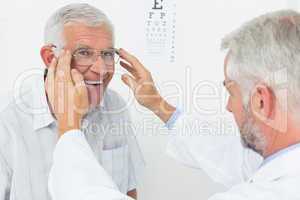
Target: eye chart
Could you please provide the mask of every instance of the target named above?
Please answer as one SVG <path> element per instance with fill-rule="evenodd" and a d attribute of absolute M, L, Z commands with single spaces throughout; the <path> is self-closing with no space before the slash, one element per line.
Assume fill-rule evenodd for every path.
<path fill-rule="evenodd" d="M 176 0 L 150 0 L 147 6 L 146 17 L 146 38 L 147 54 L 157 61 L 164 61 L 174 63 L 176 58 L 175 56 L 176 50 L 175 44 L 176 22 Z"/>

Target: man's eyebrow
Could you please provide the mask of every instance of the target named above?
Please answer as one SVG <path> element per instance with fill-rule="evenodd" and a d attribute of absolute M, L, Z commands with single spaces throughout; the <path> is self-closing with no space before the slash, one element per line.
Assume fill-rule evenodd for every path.
<path fill-rule="evenodd" d="M 91 47 L 87 45 L 83 44 L 76 44 L 76 45 L 75 49 L 84 48 L 90 48 L 91 50 Z"/>
<path fill-rule="evenodd" d="M 95 49 L 89 46 L 90 45 L 80 44 L 81 43 L 77 44 L 75 49 L 85 48 L 88 49 Z M 114 49 L 114 47 L 107 47 L 109 48 L 104 48 L 107 49 Z"/>

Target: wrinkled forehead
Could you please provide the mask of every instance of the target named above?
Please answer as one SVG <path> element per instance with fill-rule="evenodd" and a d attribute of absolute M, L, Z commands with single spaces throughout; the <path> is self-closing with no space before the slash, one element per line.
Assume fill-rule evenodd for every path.
<path fill-rule="evenodd" d="M 77 45 L 79 44 L 88 46 L 93 47 L 104 48 L 113 47 L 113 35 L 112 33 L 106 25 L 103 25 L 91 26 L 81 23 L 68 23 L 64 25 L 63 30 L 63 38 L 66 45 L 70 44 L 73 45 Z"/>

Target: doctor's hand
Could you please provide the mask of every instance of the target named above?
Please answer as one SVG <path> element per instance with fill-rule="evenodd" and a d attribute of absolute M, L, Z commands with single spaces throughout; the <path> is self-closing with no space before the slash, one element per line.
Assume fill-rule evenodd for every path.
<path fill-rule="evenodd" d="M 50 102 L 52 111 L 56 118 L 58 123 L 59 132 L 60 136 L 66 132 L 73 129 L 80 129 L 81 121 L 82 118 L 86 113 L 89 107 L 87 90 L 82 76 L 76 69 L 71 69 L 71 53 L 67 50 L 62 50 L 58 58 L 53 58 L 51 63 L 48 69 L 45 85 L 48 101 Z"/>
<path fill-rule="evenodd" d="M 175 108 L 162 98 L 157 89 L 154 82 L 151 74 L 140 62 L 137 58 L 129 53 L 123 49 L 120 49 L 119 52 L 121 60 L 120 65 L 127 70 L 131 74 L 126 74 L 122 75 L 122 80 L 125 84 L 131 88 L 133 92 L 135 97 L 139 104 L 147 108 L 156 114 L 162 121 L 167 122 L 175 110 Z"/>

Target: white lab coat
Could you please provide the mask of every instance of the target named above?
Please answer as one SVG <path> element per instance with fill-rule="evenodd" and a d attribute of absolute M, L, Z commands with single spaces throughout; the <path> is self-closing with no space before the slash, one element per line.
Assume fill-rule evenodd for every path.
<path fill-rule="evenodd" d="M 219 131 L 213 128 L 209 129 L 198 130 L 198 128 L 205 126 L 213 126 L 216 118 L 211 118 L 207 116 L 198 116 L 197 119 L 187 115 L 182 115 L 177 120 L 173 128 L 169 132 L 170 138 L 166 150 L 169 156 L 173 157 L 176 160 L 189 167 L 197 168 L 202 170 L 217 183 L 220 183 L 229 188 L 235 185 L 243 182 L 249 179 L 262 163 L 263 159 L 261 156 L 252 150 L 242 146 L 241 140 L 238 130 L 236 133 L 230 132 L 222 133 L 215 133 Z"/>
<path fill-rule="evenodd" d="M 71 130 L 63 135 L 59 140 L 54 151 L 53 157 L 53 161 L 48 180 L 49 192 L 53 200 L 121 200 L 131 199 L 119 191 L 117 186 L 109 175 L 99 163 L 93 153 L 83 133 L 79 130 Z"/>
<path fill-rule="evenodd" d="M 208 200 L 296 200 L 300 200 L 300 194 L 299 190 L 300 182 L 300 148 L 296 148 L 291 150 L 260 167 L 263 161 L 262 157 L 253 151 L 243 147 L 240 140 L 240 136 L 216 135 L 201 135 L 192 133 L 190 125 L 196 122 L 183 115 L 177 122 L 175 127 L 171 132 L 172 136 L 167 147 L 168 154 L 180 162 L 188 166 L 201 169 L 207 173 L 211 178 L 217 182 L 221 183 L 231 188 L 227 192 L 214 195 Z"/>
<path fill-rule="evenodd" d="M 182 131 L 183 129 L 174 128 L 171 132 L 171 138 L 167 148 L 168 153 L 177 160 L 188 166 L 202 169 L 216 181 L 232 187 L 229 191 L 212 196 L 209 200 L 263 200 L 267 199 L 274 200 L 300 200 L 300 193 L 298 190 L 300 183 L 300 148 L 292 150 L 271 161 L 259 169 L 257 168 L 261 163 L 261 157 L 255 153 L 242 147 L 238 136 L 232 136 L 192 135 Z M 95 200 L 103 199 L 107 200 L 120 199 L 130 199 L 118 191 L 116 186 L 100 165 L 96 161 L 81 132 L 77 130 L 65 134 L 58 143 L 54 155 L 54 160 L 49 179 L 49 191 L 54 200 Z M 177 127 L 185 125 L 185 119 L 183 116 L 177 123 Z"/>

